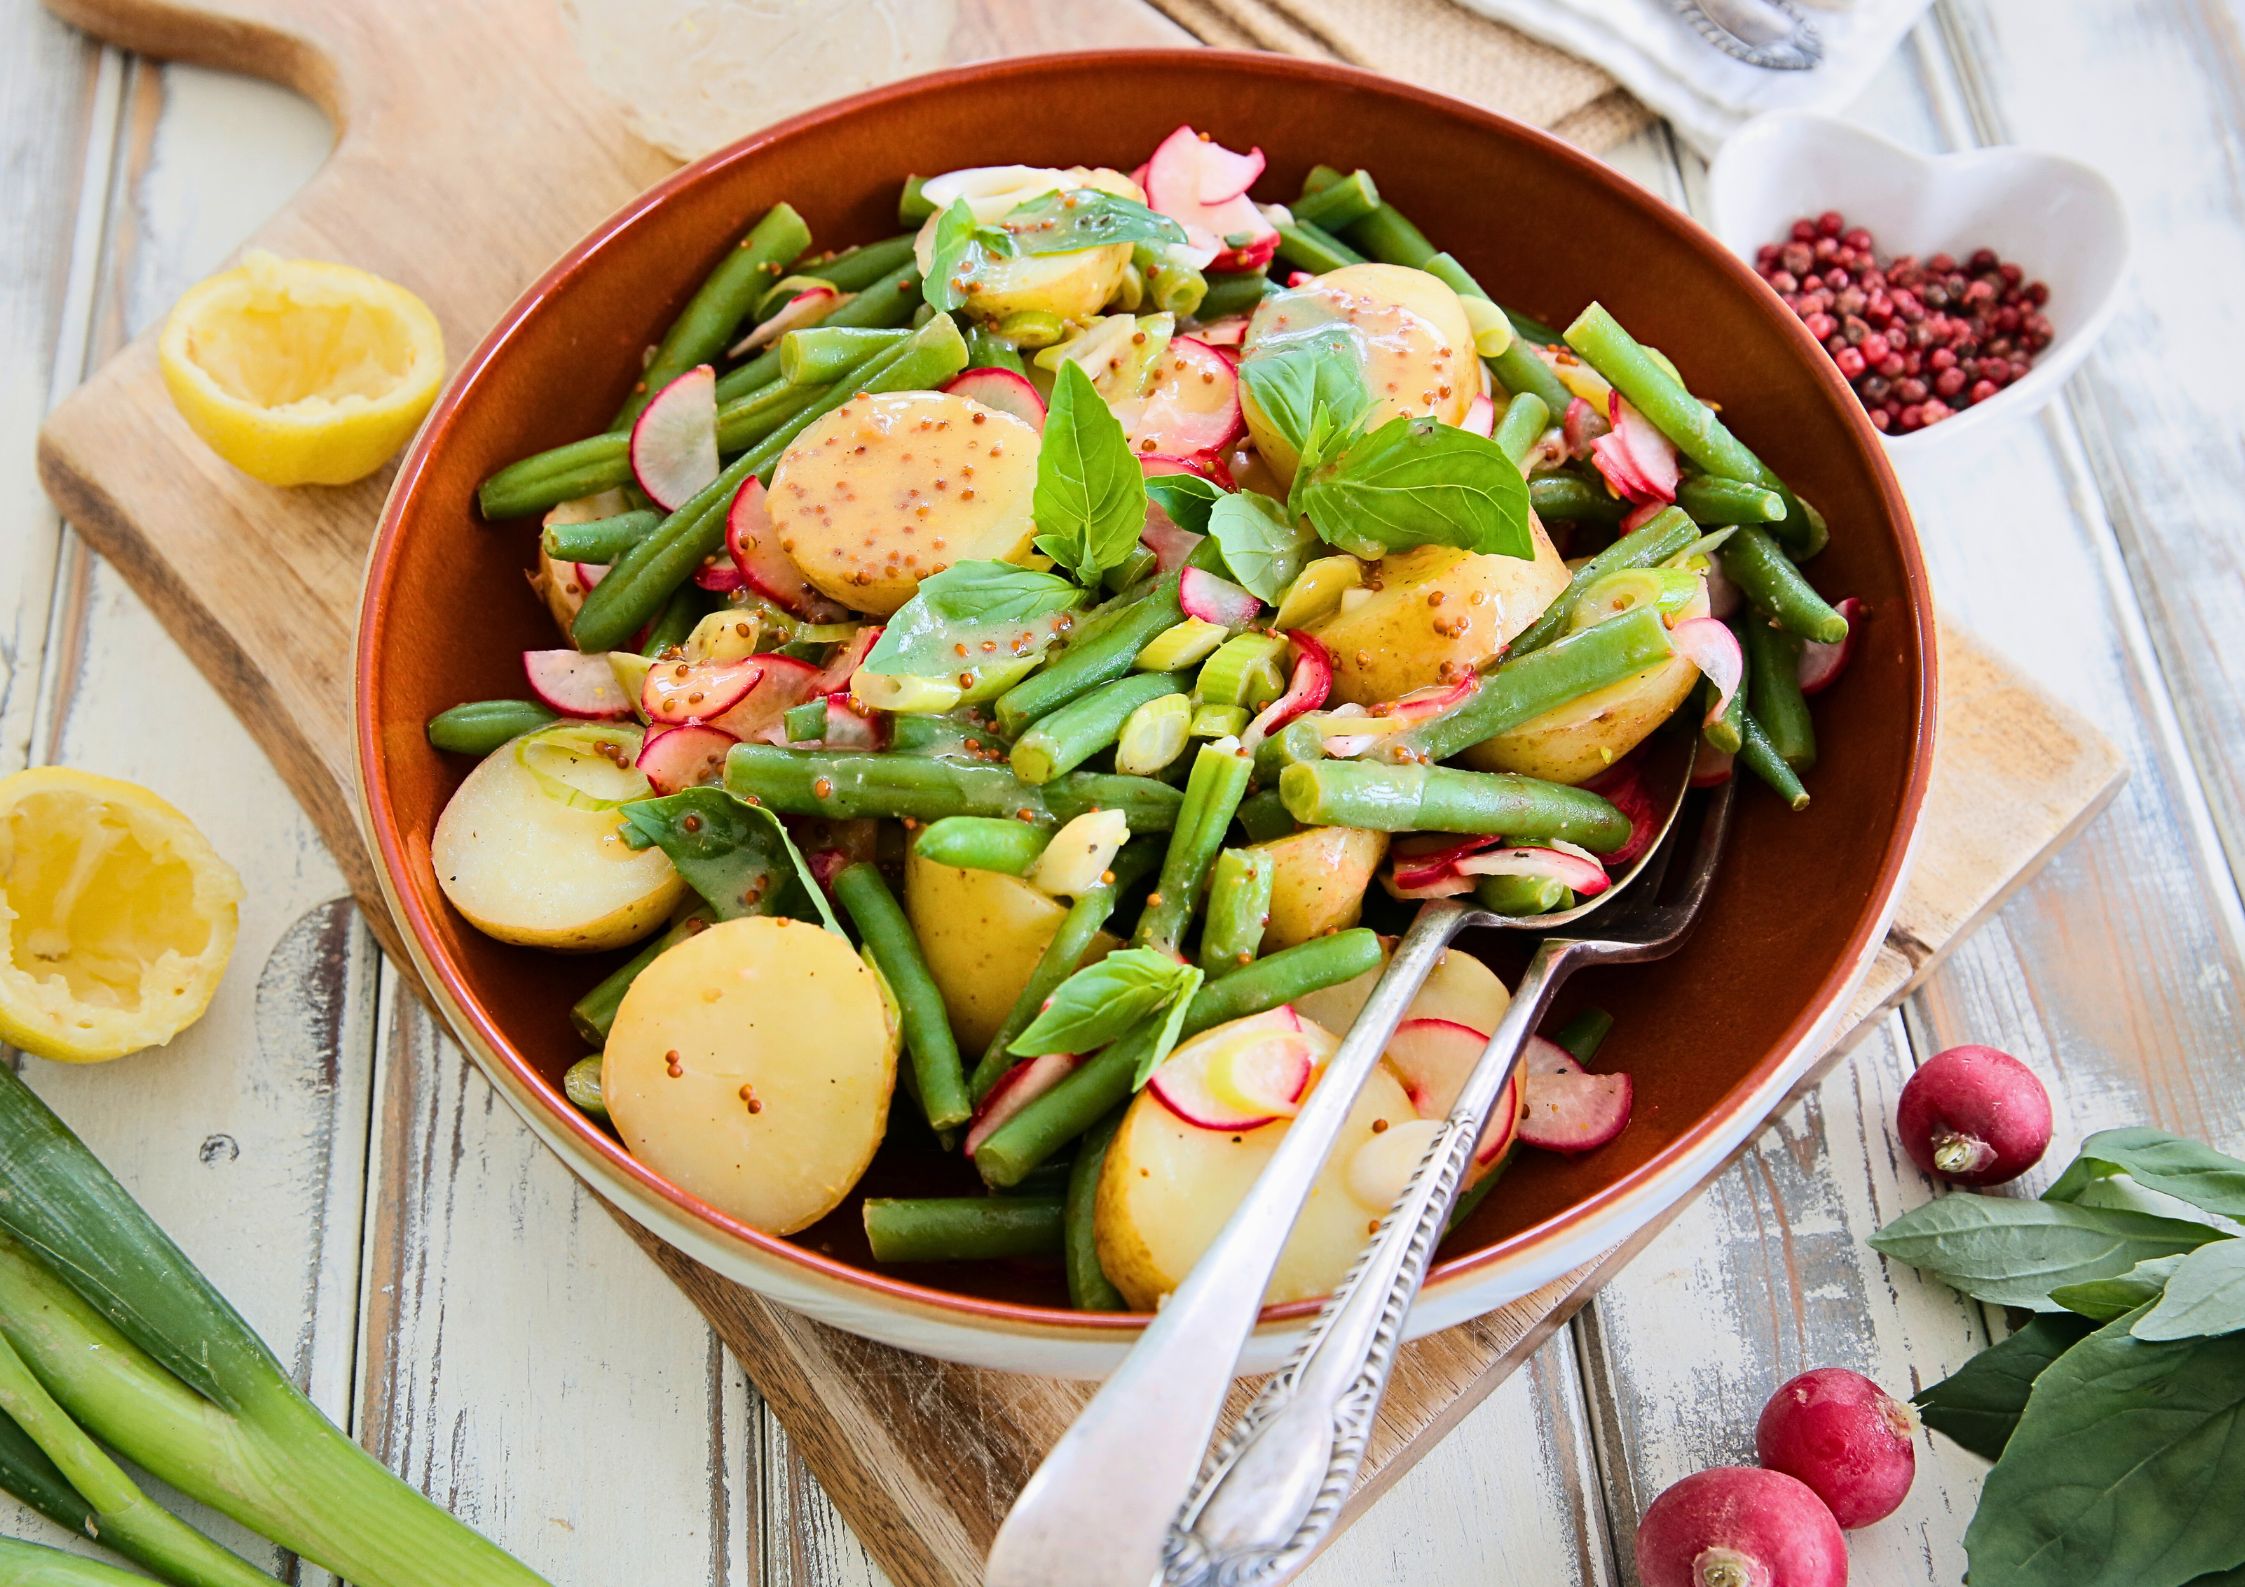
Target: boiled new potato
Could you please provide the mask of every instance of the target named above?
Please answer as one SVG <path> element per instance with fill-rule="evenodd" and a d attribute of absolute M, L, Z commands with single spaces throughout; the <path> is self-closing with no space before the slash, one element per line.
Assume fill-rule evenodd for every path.
<path fill-rule="evenodd" d="M 1565 589 L 1571 576 L 1540 524 L 1531 515 L 1532 559 L 1477 554 L 1452 547 L 1428 545 L 1403 550 L 1367 567 L 1363 592 L 1345 595 L 1338 609 L 1309 627 L 1332 654 L 1334 699 L 1368 705 L 1393 699 L 1422 686 L 1456 680 L 1487 665 Z"/>
<path fill-rule="evenodd" d="M 1182 1281 L 1249 1189 L 1290 1127 L 1282 1120 L 1244 1131 L 1212 1129 L 1186 1122 L 1148 1088 L 1134 1099 L 1108 1151 L 1094 1203 L 1096 1244 L 1101 1267 L 1135 1309 L 1150 1310 Z M 1266 1301 L 1276 1303 L 1327 1294 L 1345 1275 L 1388 1206 L 1359 1200 L 1348 1169 L 1357 1151 L 1382 1132 L 1418 1118 L 1399 1078 L 1381 1063 L 1358 1097 L 1328 1163 L 1310 1193 L 1280 1258 Z M 1231 1027 L 1221 1026 L 1193 1040 L 1221 1039 Z M 1321 1032 L 1328 1053 L 1333 1038 Z"/>
<path fill-rule="evenodd" d="M 1604 689 L 1593 692 L 1468 749 L 1458 757 L 1462 763 L 1481 770 L 1521 773 L 1573 785 L 1594 778 L 1631 750 L 1677 710 L 1692 693 L 1702 676 L 1692 662 L 1679 654 Z M 1677 614 L 1677 622 L 1707 615 L 1708 604 L 1703 590 Z"/>
<path fill-rule="evenodd" d="M 1020 879 L 998 872 L 945 866 L 923 859 L 914 848 L 908 852 L 905 875 L 905 909 L 961 1045 L 971 1053 L 981 1053 L 996 1033 L 1066 914 L 1066 906 Z M 1101 956 L 1116 944 L 1113 938 L 1102 932 L 1087 959 Z"/>
<path fill-rule="evenodd" d="M 634 851 L 622 840 L 616 809 L 587 808 L 567 801 L 522 763 L 525 747 L 542 734 L 503 745 L 472 770 L 440 814 L 431 842 L 431 865 L 448 900 L 478 929 L 504 942 L 563 951 L 595 951 L 623 946 L 650 934 L 673 912 L 687 886 L 658 847 Z M 639 741 L 636 729 L 616 729 L 625 751 L 619 766 L 589 754 L 553 753 L 548 778 L 565 778 L 593 799 L 643 797 L 646 782 L 629 764 Z"/>
<path fill-rule="evenodd" d="M 831 1212 L 858 1182 L 883 1138 L 897 1070 L 898 1036 L 877 978 L 842 936 L 812 924 L 776 917 L 747 917 L 717 923 L 664 952 L 634 980 L 615 1017 L 602 1063 L 602 1099 L 620 1135 L 637 1159 L 734 1218 L 769 1234 L 792 1234 Z"/>
<path fill-rule="evenodd" d="M 541 538 L 530 582 L 565 636 L 569 633 L 587 592 L 575 562 L 556 562 L 546 552 Z M 545 514 L 541 524 L 549 526 L 591 522 L 628 511 L 631 504 L 621 487 L 560 503 Z"/>
<path fill-rule="evenodd" d="M 1131 259 L 1132 245 L 1122 242 L 1066 252 L 987 259 L 972 278 L 965 299 L 965 312 L 992 325 L 1012 313 L 1041 312 L 1076 322 L 1096 315 L 1114 294 Z M 914 244 L 917 262 L 923 274 L 932 267 L 935 232 L 943 207 L 964 196 L 981 224 L 1002 227 L 1014 209 L 1045 194 L 1089 188 L 1143 203 L 1145 194 L 1129 177 L 1111 169 L 1075 167 L 1064 170 L 1016 166 L 955 172 L 923 184 L 923 194 L 939 211 L 924 224 Z"/>
<path fill-rule="evenodd" d="M 1273 889 L 1261 951 L 1272 952 L 1354 924 L 1360 919 L 1363 897 L 1388 846 L 1387 833 L 1343 827 L 1315 827 L 1253 846 L 1272 855 L 1274 870 Z"/>
<path fill-rule="evenodd" d="M 1404 1019 L 1445 1019 L 1486 1034 L 1493 1032 L 1509 1005 L 1510 993 L 1495 973 L 1474 956 L 1459 947 L 1445 950 L 1408 1008 Z M 1308 994 L 1294 1004 L 1301 1016 L 1333 1031 L 1346 1032 L 1354 1022 L 1383 972 L 1394 942 L 1383 939 L 1383 964 L 1349 981 Z"/>
<path fill-rule="evenodd" d="M 1015 560 L 1027 552 L 1036 531 L 1032 513 L 1039 436 L 1027 422 L 953 394 L 914 391 L 859 395 L 808 427 L 782 454 L 769 489 L 768 508 L 782 547 L 818 591 L 852 609 L 885 616 L 902 606 L 925 578 L 960 560 Z"/>
<path fill-rule="evenodd" d="M 1447 424 L 1460 424 L 1481 388 L 1480 369 L 1466 312 L 1455 291 L 1425 271 L 1390 264 L 1368 263 L 1343 267 L 1264 299 L 1253 315 L 1243 345 L 1243 363 L 1341 327 L 1373 402 L 1364 419 L 1368 430 L 1398 416 L 1431 416 Z M 1243 414 L 1257 450 L 1281 479 L 1291 480 L 1300 455 L 1255 403 L 1247 381 L 1240 384 Z"/>

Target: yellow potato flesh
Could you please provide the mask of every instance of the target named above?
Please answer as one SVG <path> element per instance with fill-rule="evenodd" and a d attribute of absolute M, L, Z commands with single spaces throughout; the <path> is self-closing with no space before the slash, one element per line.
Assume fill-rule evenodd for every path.
<path fill-rule="evenodd" d="M 1363 895 L 1389 843 L 1386 833 L 1340 827 L 1316 827 L 1253 846 L 1271 855 L 1274 867 L 1273 890 L 1261 951 L 1267 953 L 1354 925 L 1361 915 Z"/>
<path fill-rule="evenodd" d="M 478 929 L 504 942 L 567 951 L 594 951 L 622 946 L 644 937 L 663 923 L 685 894 L 685 883 L 658 847 L 634 851 L 623 842 L 617 811 L 579 808 L 549 796 L 517 759 L 515 744 L 496 750 L 471 772 L 440 814 L 431 843 L 431 865 L 449 901 Z"/>
<path fill-rule="evenodd" d="M 1532 518 L 1533 558 L 1478 554 L 1450 547 L 1421 545 L 1389 556 L 1365 569 L 1364 595 L 1345 599 L 1340 607 L 1309 628 L 1332 652 L 1334 699 L 1368 705 L 1398 697 L 1420 687 L 1459 679 L 1486 666 L 1566 588 L 1570 574 L 1539 523 Z"/>
<path fill-rule="evenodd" d="M 971 317 L 991 325 L 1016 312 L 1049 313 L 1065 321 L 1084 321 L 1097 314 L 1113 296 L 1133 255 L 1130 244 L 1109 244 L 1087 249 L 986 260 L 968 282 L 963 309 Z M 1055 173 L 1059 186 L 1032 180 L 1007 196 L 1006 210 L 1052 191 L 1092 188 L 1143 203 L 1144 194 L 1130 178 L 1114 170 L 1077 168 Z M 932 268 L 936 216 L 925 222 L 915 241 L 916 262 L 923 274 Z M 1003 225 L 1003 210 L 989 216 L 985 224 Z M 975 205 L 979 220 L 992 205 Z"/>
<path fill-rule="evenodd" d="M 1461 422 L 1482 384 L 1467 314 L 1454 291 L 1432 274 L 1402 266 L 1367 262 L 1338 269 L 1265 299 L 1255 311 L 1243 344 L 1243 362 L 1342 328 L 1373 400 L 1365 421 L 1368 430 L 1398 416 L 1431 416 L 1453 425 Z M 1257 450 L 1280 478 L 1291 480 L 1299 455 L 1256 404 L 1246 381 L 1240 385 L 1243 414 Z"/>
<path fill-rule="evenodd" d="M 960 1044 L 971 1055 L 978 1055 L 995 1035 L 1066 914 L 1065 906 L 1022 880 L 997 872 L 944 866 L 922 859 L 915 850 L 908 854 L 905 875 L 905 907 Z M 1087 959 L 1100 957 L 1115 943 L 1102 932 Z"/>
<path fill-rule="evenodd" d="M 1491 1033 L 1509 1005 L 1510 993 L 1494 972 L 1465 950 L 1453 948 L 1444 952 L 1408 1008 L 1405 1019 L 1447 1019 L 1486 1034 Z M 1355 1021 L 1385 968 L 1385 950 L 1382 965 L 1349 981 L 1309 994 L 1295 1002 L 1296 1012 L 1330 1030 L 1345 1033 Z"/>
<path fill-rule="evenodd" d="M 1014 560 L 1026 553 L 1036 532 L 1031 513 L 1037 468 L 1038 434 L 1025 422 L 962 397 L 935 392 L 895 392 L 856 397 L 810 426 L 784 451 L 767 495 L 770 515 L 782 547 L 816 589 L 852 609 L 885 616 L 904 605 L 924 578 L 962 559 Z"/>
<path fill-rule="evenodd" d="M 1206 1129 L 1183 1121 L 1149 1089 L 1137 1094 L 1107 1154 L 1095 1201 L 1095 1233 L 1100 1265 L 1136 1310 L 1150 1310 L 1182 1281 L 1248 1190 L 1290 1127 L 1284 1120 L 1241 1132 Z M 1400 1080 L 1382 1063 L 1363 1088 L 1288 1240 L 1266 1299 L 1275 1303 L 1323 1295 L 1335 1287 L 1359 1254 L 1387 1205 L 1371 1206 L 1357 1199 L 1348 1170 L 1356 1151 L 1385 1129 L 1417 1118 Z"/>
<path fill-rule="evenodd" d="M 770 1234 L 792 1234 L 831 1212 L 857 1183 L 883 1138 L 897 1067 L 897 1042 L 877 979 L 843 938 L 818 926 L 773 916 L 719 922 L 665 952 L 635 980 L 617 1012 L 602 1063 L 603 1100 L 626 1146 L 646 1165 L 730 1216 Z"/>

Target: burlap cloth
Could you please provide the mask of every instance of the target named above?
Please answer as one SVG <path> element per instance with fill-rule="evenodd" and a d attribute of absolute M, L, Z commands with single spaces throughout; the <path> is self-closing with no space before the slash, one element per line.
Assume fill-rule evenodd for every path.
<path fill-rule="evenodd" d="M 1154 5 L 1206 43 L 1336 59 L 1434 89 L 1547 129 L 1593 152 L 1611 148 L 1646 125 L 1651 115 L 1599 68 L 1446 0 L 1151 0 Z"/>

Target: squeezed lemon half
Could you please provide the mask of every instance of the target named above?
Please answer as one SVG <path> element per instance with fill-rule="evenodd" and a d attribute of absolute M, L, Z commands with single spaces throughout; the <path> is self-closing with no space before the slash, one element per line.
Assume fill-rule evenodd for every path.
<path fill-rule="evenodd" d="M 361 270 L 325 261 L 287 260 L 252 250 L 240 265 L 197 284 L 179 300 L 166 321 L 157 347 L 161 371 L 175 404 L 194 431 L 228 462 L 269 485 L 345 484 L 374 472 L 410 439 L 441 387 L 445 362 L 441 328 L 423 301 L 401 286 Z"/>
<path fill-rule="evenodd" d="M 241 880 L 186 816 L 155 794 L 132 783 L 62 767 L 40 767 L 0 778 L 0 1038 L 45 1059 L 93 1063 L 166 1042 L 205 1012 L 235 943 Z"/>

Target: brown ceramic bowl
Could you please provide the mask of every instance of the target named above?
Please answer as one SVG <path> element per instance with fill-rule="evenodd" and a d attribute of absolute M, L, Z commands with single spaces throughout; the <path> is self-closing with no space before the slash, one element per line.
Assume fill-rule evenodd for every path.
<path fill-rule="evenodd" d="M 519 651 L 556 642 L 550 622 L 524 585 L 530 525 L 476 525 L 475 484 L 506 460 L 601 429 L 650 344 L 714 259 L 773 201 L 795 203 L 824 244 L 868 240 L 894 232 L 893 200 L 906 174 L 1001 162 L 1135 166 L 1189 107 L 1210 134 L 1272 157 L 1258 194 L 1291 196 L 1311 163 L 1371 169 L 1385 194 L 1512 306 L 1562 324 L 1593 296 L 1675 361 L 1769 463 L 1829 516 L 1832 543 L 1813 571 L 1823 589 L 1863 597 L 1871 607 L 1849 675 L 1818 704 L 1826 753 L 1800 816 L 1749 789 L 1708 917 L 1684 953 L 1666 963 L 1590 975 L 1572 990 L 1613 1010 L 1617 1025 L 1600 1061 L 1635 1075 L 1636 1117 L 1618 1141 L 1574 1161 L 1531 1151 L 1449 1244 L 1412 1319 L 1421 1332 L 1494 1308 L 1613 1244 L 1692 1188 L 1761 1121 L 1829 1038 L 1889 919 L 1925 791 L 1934 729 L 1934 639 L 1927 587 L 1904 502 L 1875 435 L 1831 365 L 1781 302 L 1701 227 L 1576 149 L 1493 114 L 1351 69 L 1272 56 L 1187 51 L 1053 56 L 977 66 L 894 85 L 797 118 L 687 168 L 599 228 L 520 298 L 453 380 L 395 483 L 371 557 L 358 653 L 357 744 L 366 816 L 407 942 L 456 1029 L 505 1095 L 577 1172 L 659 1235 L 757 1290 L 858 1333 L 989 1366 L 1081 1374 L 1102 1371 L 1134 1334 L 1134 1319 L 1070 1313 L 1055 1275 L 1002 1267 L 878 1271 L 867 1261 L 854 1203 L 798 1239 L 776 1239 L 738 1225 L 638 1164 L 561 1098 L 560 1073 L 581 1051 L 565 1009 L 607 966 L 502 946 L 471 930 L 442 898 L 429 863 L 429 833 L 465 766 L 428 749 L 421 730 L 431 713 L 463 699 L 520 694 Z M 1305 1315 L 1298 1305 L 1267 1317 L 1258 1359 L 1267 1364 Z M 904 1161 L 875 1171 L 884 1189 L 962 1170 Z"/>

